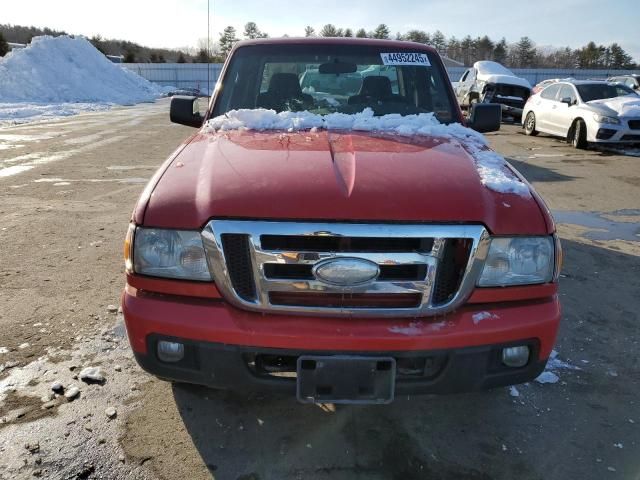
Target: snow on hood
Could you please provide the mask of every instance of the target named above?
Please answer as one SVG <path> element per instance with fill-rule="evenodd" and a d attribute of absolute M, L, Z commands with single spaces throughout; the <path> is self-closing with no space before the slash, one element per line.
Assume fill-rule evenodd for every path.
<path fill-rule="evenodd" d="M 0 60 L 0 103 L 60 104 L 65 103 L 86 103 L 119 104 L 126 105 L 153 100 L 162 94 L 161 89 L 134 73 L 124 69 L 110 61 L 87 40 L 81 37 L 73 38 L 66 36 L 54 37 L 42 36 L 34 38 L 28 47 L 14 50 Z"/>
<path fill-rule="evenodd" d="M 526 196 L 530 195 L 529 187 L 519 179 L 507 165 L 505 159 L 490 149 L 483 135 L 458 123 L 446 125 L 439 122 L 432 112 L 413 115 L 390 114 L 376 117 L 372 109 L 368 108 L 356 114 L 333 113 L 326 115 L 319 115 L 307 111 L 297 112 L 288 111 L 277 113 L 273 110 L 259 109 L 247 109 L 233 110 L 209 120 L 205 125 L 205 130 L 216 131 L 239 130 L 243 129 L 260 131 L 277 130 L 290 132 L 309 129 L 346 130 L 389 133 L 407 137 L 419 135 L 446 138 L 456 140 L 467 150 L 474 159 L 481 182 L 488 188 L 499 193 L 510 193 Z"/>
<path fill-rule="evenodd" d="M 594 100 L 586 103 L 587 105 L 598 108 L 599 107 L 603 107 L 611 110 L 620 116 L 627 117 L 640 117 L 640 96 L 631 94 L 626 96 L 611 98 L 612 99 Z"/>
<path fill-rule="evenodd" d="M 477 79 L 487 83 L 512 85 L 526 88 L 531 89 L 530 83 L 525 79 L 516 76 L 500 75 L 495 74 L 487 75 L 478 74 Z"/>

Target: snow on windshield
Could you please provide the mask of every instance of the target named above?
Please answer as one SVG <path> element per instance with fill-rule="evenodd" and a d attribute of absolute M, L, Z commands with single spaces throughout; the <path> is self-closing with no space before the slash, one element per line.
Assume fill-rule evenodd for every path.
<path fill-rule="evenodd" d="M 249 109 L 233 110 L 209 120 L 205 126 L 205 130 L 212 131 L 246 130 L 267 131 L 273 130 L 293 132 L 303 130 L 325 129 L 330 130 L 347 130 L 371 132 L 382 132 L 406 136 L 422 135 L 458 140 L 474 159 L 478 173 L 483 184 L 491 190 L 502 193 L 510 193 L 526 196 L 530 195 L 529 187 L 518 178 L 508 167 L 503 157 L 490 150 L 483 135 L 458 123 L 448 124 L 441 124 L 432 112 L 411 115 L 389 114 L 375 117 L 373 110 L 368 108 L 356 114 L 333 113 L 325 115 L 320 115 L 305 111 L 296 112 L 286 111 L 277 113 L 273 110 L 259 109 Z"/>

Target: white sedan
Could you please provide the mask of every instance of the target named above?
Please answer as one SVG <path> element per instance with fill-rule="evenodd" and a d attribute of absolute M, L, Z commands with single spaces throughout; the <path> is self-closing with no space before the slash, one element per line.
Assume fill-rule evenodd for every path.
<path fill-rule="evenodd" d="M 565 138 L 577 148 L 585 148 L 590 143 L 640 143 L 640 96 L 627 86 L 599 81 L 585 81 L 571 80 L 552 83 L 529 98 L 523 110 L 522 124 L 527 135 L 534 135 L 541 132 Z"/>

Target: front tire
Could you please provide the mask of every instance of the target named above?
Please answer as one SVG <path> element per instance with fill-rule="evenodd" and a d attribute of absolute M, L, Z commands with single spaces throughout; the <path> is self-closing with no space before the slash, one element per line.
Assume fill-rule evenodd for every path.
<path fill-rule="evenodd" d="M 527 116 L 525 118 L 524 130 L 526 135 L 531 136 L 536 136 L 539 132 L 535 129 L 536 123 L 535 114 L 532 112 L 528 112 Z"/>
<path fill-rule="evenodd" d="M 586 124 L 581 120 L 577 120 L 574 125 L 573 130 L 572 128 L 571 143 L 575 149 L 585 149 L 587 146 L 586 136 L 587 134 Z"/>

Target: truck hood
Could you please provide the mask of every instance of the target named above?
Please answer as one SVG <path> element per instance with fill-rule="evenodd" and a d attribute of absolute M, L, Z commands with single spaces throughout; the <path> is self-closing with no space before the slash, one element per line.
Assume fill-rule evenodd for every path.
<path fill-rule="evenodd" d="M 627 117 L 640 117 L 640 96 L 626 95 L 626 96 L 611 98 L 612 99 L 595 100 L 585 103 L 603 115 L 616 115 Z"/>
<path fill-rule="evenodd" d="M 453 138 L 327 131 L 263 132 L 245 131 L 198 133 L 161 174 L 157 175 L 149 186 L 143 218 L 137 217 L 147 226 L 191 229 L 202 228 L 210 218 L 229 218 L 382 222 L 387 221 L 450 223 L 483 223 L 493 234 L 548 234 L 549 224 L 534 196 L 495 192 L 482 185 L 473 157 Z"/>

